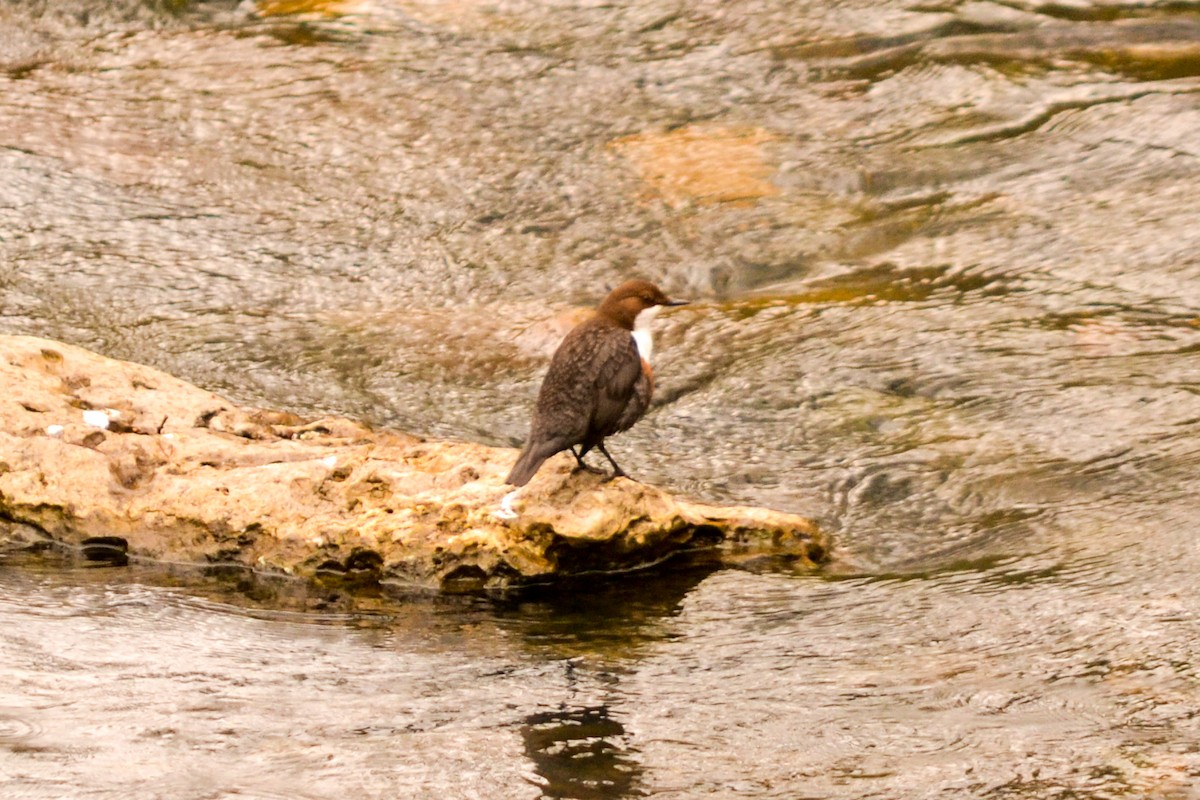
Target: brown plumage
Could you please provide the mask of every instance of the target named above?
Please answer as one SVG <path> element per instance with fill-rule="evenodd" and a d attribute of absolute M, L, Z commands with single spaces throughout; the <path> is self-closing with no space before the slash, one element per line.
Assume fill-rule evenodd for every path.
<path fill-rule="evenodd" d="M 613 289 L 592 317 L 575 327 L 563 340 L 554 355 L 538 396 L 529 438 L 506 482 L 519 487 L 527 483 L 549 456 L 570 448 L 582 468 L 582 458 L 593 448 L 599 449 L 613 466 L 615 477 L 625 474 L 604 447 L 604 438 L 631 428 L 647 411 L 653 390 L 653 372 L 640 355 L 632 333 L 638 313 L 656 306 L 682 305 L 684 301 L 672 301 L 654 284 L 641 280 L 630 280 Z"/>

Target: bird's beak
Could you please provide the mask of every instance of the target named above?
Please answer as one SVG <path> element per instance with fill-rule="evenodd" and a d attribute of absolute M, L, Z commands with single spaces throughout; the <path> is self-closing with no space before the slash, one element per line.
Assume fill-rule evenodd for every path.
<path fill-rule="evenodd" d="M 685 300 L 674 299 L 676 300 L 669 300 L 663 305 L 670 306 L 679 306 L 688 305 L 690 301 Z"/>

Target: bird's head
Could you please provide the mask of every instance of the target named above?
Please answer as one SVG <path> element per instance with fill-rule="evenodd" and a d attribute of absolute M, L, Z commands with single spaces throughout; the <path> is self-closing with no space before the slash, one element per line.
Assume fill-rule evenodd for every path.
<path fill-rule="evenodd" d="M 599 308 L 599 313 L 612 319 L 632 330 L 639 314 L 650 309 L 656 309 L 663 306 L 674 306 L 685 305 L 687 301 L 670 299 L 665 293 L 654 284 L 644 280 L 634 279 L 625 282 L 614 289 L 605 299 Z"/>

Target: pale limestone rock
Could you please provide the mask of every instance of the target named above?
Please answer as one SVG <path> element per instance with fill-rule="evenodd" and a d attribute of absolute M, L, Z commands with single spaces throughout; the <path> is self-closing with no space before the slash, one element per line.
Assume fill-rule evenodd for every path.
<path fill-rule="evenodd" d="M 110 359 L 70 345 L 31 337 L 0 337 L 0 520 L 39 529 L 55 540 L 77 545 L 96 537 L 121 537 L 134 557 L 200 563 L 233 563 L 309 577 L 320 571 L 358 571 L 424 586 L 459 587 L 502 586 L 587 571 L 631 569 L 653 563 L 680 549 L 723 542 L 731 549 L 750 547 L 792 556 L 802 564 L 824 559 L 826 539 L 807 518 L 762 509 L 718 508 L 684 501 L 649 485 L 570 472 L 570 456 L 553 458 L 512 501 L 515 519 L 504 520 L 500 501 L 511 488 L 502 483 L 518 452 L 468 443 L 428 441 L 334 417 L 307 421 L 288 413 L 239 408 L 223 398 L 148 367 Z"/>

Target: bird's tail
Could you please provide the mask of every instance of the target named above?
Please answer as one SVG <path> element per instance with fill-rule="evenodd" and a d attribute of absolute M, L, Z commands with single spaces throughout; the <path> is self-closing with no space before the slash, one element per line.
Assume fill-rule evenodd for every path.
<path fill-rule="evenodd" d="M 561 448 L 549 448 L 545 445 L 538 447 L 528 443 L 506 479 L 506 483 L 518 487 L 523 486 L 528 482 L 547 459 Z"/>

